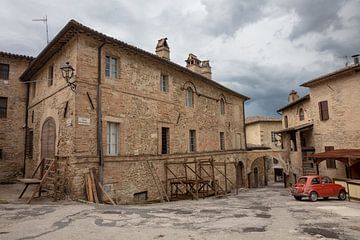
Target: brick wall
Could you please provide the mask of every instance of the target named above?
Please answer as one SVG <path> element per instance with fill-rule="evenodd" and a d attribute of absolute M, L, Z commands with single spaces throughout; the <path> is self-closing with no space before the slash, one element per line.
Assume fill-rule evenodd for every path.
<path fill-rule="evenodd" d="M 9 80 L 0 79 L 0 97 L 7 97 L 7 114 L 6 118 L 0 118 L 0 149 L 2 149 L 2 159 L 0 159 L 0 182 L 14 182 L 22 173 L 24 154 L 24 142 L 25 132 L 24 128 L 25 120 L 26 94 L 26 86 L 19 79 L 20 76 L 29 64 L 29 59 L 0 55 L 0 63 L 9 64 Z"/>

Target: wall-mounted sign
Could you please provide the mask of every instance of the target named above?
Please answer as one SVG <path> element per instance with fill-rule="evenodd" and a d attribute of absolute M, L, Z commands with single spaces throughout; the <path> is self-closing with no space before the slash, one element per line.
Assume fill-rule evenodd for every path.
<path fill-rule="evenodd" d="M 82 117 L 78 117 L 78 124 L 81 125 L 90 125 L 90 118 Z"/>
<path fill-rule="evenodd" d="M 67 119 L 66 120 L 66 126 L 68 127 L 72 126 L 72 120 L 73 119 L 69 118 Z"/>

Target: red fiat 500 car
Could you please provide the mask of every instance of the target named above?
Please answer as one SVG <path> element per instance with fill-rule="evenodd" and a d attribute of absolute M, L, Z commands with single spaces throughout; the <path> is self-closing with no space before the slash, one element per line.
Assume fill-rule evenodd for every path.
<path fill-rule="evenodd" d="M 309 197 L 310 200 L 314 202 L 320 197 L 327 199 L 330 197 L 336 197 L 342 200 L 346 200 L 346 191 L 344 187 L 338 184 L 333 183 L 332 179 L 326 176 L 301 176 L 298 180 L 294 186 L 289 189 L 296 200 L 300 200 L 304 197 Z"/>

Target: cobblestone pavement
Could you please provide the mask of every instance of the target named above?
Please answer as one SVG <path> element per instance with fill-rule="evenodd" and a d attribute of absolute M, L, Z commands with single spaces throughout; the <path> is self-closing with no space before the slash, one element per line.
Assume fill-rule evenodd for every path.
<path fill-rule="evenodd" d="M 314 203 L 306 200 L 296 201 L 290 196 L 288 190 L 280 187 L 270 187 L 266 188 L 240 191 L 238 195 L 233 195 L 221 198 L 211 198 L 194 201 L 190 200 L 149 205 L 125 206 L 95 205 L 80 204 L 75 202 L 59 205 L 50 205 L 0 204 L 0 239 L 135 239 L 223 239 L 259 239 L 263 240 L 272 239 L 282 240 L 287 239 L 333 239 L 356 240 L 360 239 L 360 203 L 335 200 L 320 200 Z"/>

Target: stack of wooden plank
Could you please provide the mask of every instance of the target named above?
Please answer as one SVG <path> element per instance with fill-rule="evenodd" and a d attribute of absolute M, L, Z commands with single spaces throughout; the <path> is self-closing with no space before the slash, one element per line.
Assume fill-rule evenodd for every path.
<path fill-rule="evenodd" d="M 98 203 L 110 203 L 114 205 L 116 205 L 116 204 L 107 192 L 106 193 L 100 183 L 95 176 L 96 176 L 94 173 L 94 169 L 90 169 L 89 171 L 90 172 L 85 174 L 85 187 L 86 191 L 87 199 L 89 202 Z"/>

